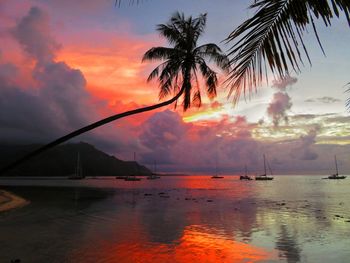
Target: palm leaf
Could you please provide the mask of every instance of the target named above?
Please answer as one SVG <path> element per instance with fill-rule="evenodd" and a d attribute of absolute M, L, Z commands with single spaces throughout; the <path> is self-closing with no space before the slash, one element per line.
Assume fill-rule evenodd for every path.
<path fill-rule="evenodd" d="M 165 60 L 170 58 L 173 56 L 181 56 L 181 51 L 177 50 L 173 48 L 161 47 L 155 47 L 150 49 L 143 55 L 142 62 L 146 61 L 161 60 Z"/>
<path fill-rule="evenodd" d="M 267 67 L 271 70 L 273 74 L 278 77 L 282 77 L 291 71 L 300 72 L 300 65 L 304 64 L 303 58 L 305 55 L 311 66 L 311 61 L 305 45 L 303 41 L 303 34 L 306 30 L 308 25 L 312 26 L 314 33 L 323 52 L 323 49 L 314 23 L 314 19 L 322 19 L 326 25 L 330 25 L 334 15 L 339 17 L 339 10 L 344 12 L 350 25 L 349 13 L 350 7 L 350 1 L 344 0 L 257 0 L 249 7 L 258 9 L 254 16 L 243 23 L 230 34 L 226 40 L 227 43 L 235 42 L 229 51 L 231 56 L 230 62 L 233 66 L 226 84 L 230 87 L 228 97 L 234 93 L 233 102 L 237 103 L 243 90 L 245 96 L 247 91 L 250 93 L 255 90 L 261 83 L 264 76 L 268 82 L 267 75 Z"/>
<path fill-rule="evenodd" d="M 349 112 L 350 110 L 350 97 L 348 97 L 345 102 L 346 107 Z M 346 92 L 350 93 L 350 82 L 348 83 L 344 86 L 349 86 L 348 90 L 347 88 L 345 92 Z"/>

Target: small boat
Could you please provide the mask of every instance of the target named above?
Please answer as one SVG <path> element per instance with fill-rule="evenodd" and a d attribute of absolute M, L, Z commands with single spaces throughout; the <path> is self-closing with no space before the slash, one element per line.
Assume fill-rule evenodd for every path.
<path fill-rule="evenodd" d="M 82 172 L 82 168 L 80 160 L 80 153 L 78 152 L 77 160 L 77 164 L 76 169 L 74 174 L 68 177 L 68 179 L 77 180 L 84 179 L 85 177 Z"/>
<path fill-rule="evenodd" d="M 216 164 L 215 171 L 215 175 L 212 176 L 211 179 L 220 179 L 225 178 L 223 176 L 219 176 L 218 173 L 218 169 L 217 165 L 218 167 L 217 162 L 217 157 L 216 159 Z"/>
<path fill-rule="evenodd" d="M 245 165 L 245 174 L 240 176 L 240 180 L 253 180 L 249 175 L 248 177 L 247 168 Z"/>
<path fill-rule="evenodd" d="M 344 179 L 347 177 L 345 176 L 340 176 L 338 172 L 338 169 L 336 156 L 334 157 L 335 161 L 336 173 L 331 175 L 326 178 L 331 179 L 337 179 L 335 180 L 340 179 Z"/>
<path fill-rule="evenodd" d="M 134 173 L 133 175 L 129 175 L 124 178 L 125 181 L 139 181 L 142 179 L 137 177 L 136 176 Z M 136 154 L 134 151 L 134 162 L 136 166 L 136 174 L 139 174 L 138 167 L 138 165 L 136 161 Z"/>
<path fill-rule="evenodd" d="M 263 155 L 264 161 L 264 174 L 256 176 L 255 175 L 255 180 L 259 180 L 264 181 L 272 180 L 275 178 L 267 176 L 266 167 L 266 161 L 265 154 Z M 272 175 L 272 172 L 270 167 L 269 165 L 270 172 Z"/>
<path fill-rule="evenodd" d="M 220 179 L 225 178 L 223 176 L 215 175 L 210 178 L 215 179 Z"/>
<path fill-rule="evenodd" d="M 125 177 L 124 181 L 125 180 L 126 181 L 139 181 L 142 179 L 135 176 L 136 175 L 132 175 L 130 176 Z"/>
<path fill-rule="evenodd" d="M 160 175 L 159 177 L 156 172 L 157 172 L 156 169 L 156 161 L 154 161 L 154 172 L 146 178 L 149 180 L 160 179 Z"/>

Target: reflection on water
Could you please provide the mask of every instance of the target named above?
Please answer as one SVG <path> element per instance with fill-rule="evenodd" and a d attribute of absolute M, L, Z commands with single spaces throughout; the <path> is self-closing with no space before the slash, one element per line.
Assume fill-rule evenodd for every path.
<path fill-rule="evenodd" d="M 235 177 L 226 177 L 222 180 L 212 180 L 206 176 L 171 177 L 153 181 L 129 182 L 108 179 L 102 180 L 87 180 L 76 182 L 65 180 L 1 180 L 0 185 L 13 185 L 7 188 L 32 201 L 30 205 L 20 209 L 0 214 L 0 262 L 8 262 L 19 257 L 24 262 L 175 262 L 347 262 L 350 257 L 349 246 L 350 222 L 350 181 L 341 182 L 333 182 L 315 177 L 288 176 L 275 178 L 273 182 L 241 182 Z M 20 184 L 29 185 L 43 185 L 40 187 L 13 187 Z M 52 185 L 68 186 L 70 187 L 42 187 Z"/>
<path fill-rule="evenodd" d="M 174 244 L 160 243 L 147 243 L 136 240 L 133 242 L 128 241 L 119 243 L 112 247 L 103 251 L 103 255 L 109 255 L 110 262 L 195 262 L 257 262 L 261 260 L 271 259 L 274 255 L 254 246 L 228 239 L 215 231 L 215 229 L 208 229 L 201 226 L 186 226 L 181 237 Z M 73 258 L 77 258 L 75 255 Z"/>

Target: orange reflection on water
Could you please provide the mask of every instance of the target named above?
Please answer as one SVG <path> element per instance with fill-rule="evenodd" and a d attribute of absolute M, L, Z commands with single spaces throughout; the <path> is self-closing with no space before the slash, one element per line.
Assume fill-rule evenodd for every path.
<path fill-rule="evenodd" d="M 132 242 L 123 242 L 118 244 L 113 249 L 111 246 L 103 253 L 107 258 L 115 260 L 114 262 L 150 262 L 154 263 L 157 262 L 161 263 L 170 262 L 184 263 L 191 262 L 231 262 L 257 262 L 269 259 L 276 258 L 274 253 L 266 251 L 261 248 L 255 247 L 251 245 L 235 241 L 217 233 L 211 229 L 199 226 L 189 226 L 184 229 L 183 235 L 178 241 L 171 244 L 145 243 L 140 241 Z"/>

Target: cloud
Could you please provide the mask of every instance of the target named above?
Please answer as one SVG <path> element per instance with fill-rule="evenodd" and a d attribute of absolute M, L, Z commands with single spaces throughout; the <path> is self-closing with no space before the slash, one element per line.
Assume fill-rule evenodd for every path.
<path fill-rule="evenodd" d="M 292 106 L 291 98 L 290 97 L 287 93 L 282 92 L 278 92 L 273 95 L 273 96 L 272 100 L 269 105 L 267 109 L 268 114 L 273 120 L 274 125 L 277 126 L 281 120 L 288 121 L 288 117 L 287 117 L 286 113 Z"/>
<path fill-rule="evenodd" d="M 142 63 L 141 59 L 143 55 L 150 47 L 162 45 L 158 38 L 147 36 L 140 38 L 136 37 L 129 33 L 117 34 L 106 31 L 96 29 L 92 29 L 78 37 L 72 36 L 65 42 L 68 42 L 63 49 L 58 52 L 58 58 L 65 61 L 70 65 L 80 69 L 86 78 L 87 82 L 87 87 L 94 96 L 105 100 L 112 104 L 116 101 L 123 101 L 124 103 L 133 102 L 140 104 L 149 104 L 158 102 L 158 84 L 154 82 L 147 83 L 147 78 L 149 74 L 159 62 Z"/>
<path fill-rule="evenodd" d="M 17 40 L 24 48 L 28 55 L 34 59 L 39 63 L 44 63 L 51 62 L 54 58 L 55 53 L 61 47 L 54 39 L 51 35 L 50 30 L 49 19 L 47 14 L 37 7 L 32 7 L 29 12 L 26 16 L 22 18 L 13 30 L 13 35 Z"/>
<path fill-rule="evenodd" d="M 291 75 L 286 75 L 278 80 L 274 80 L 273 83 L 272 87 L 277 89 L 281 91 L 285 91 L 288 86 L 290 86 L 294 85 L 297 81 L 298 79 L 294 77 L 289 76 Z"/>
<path fill-rule="evenodd" d="M 342 101 L 339 99 L 338 99 L 331 97 L 325 96 L 320 98 L 308 99 L 304 101 L 308 103 L 318 102 L 322 103 L 329 104 L 340 102 Z"/>
<path fill-rule="evenodd" d="M 283 120 L 288 123 L 288 117 L 286 113 L 292 106 L 291 97 L 287 94 L 286 89 L 288 86 L 292 86 L 293 85 L 297 82 L 297 78 L 287 75 L 277 80 L 274 80 L 273 83 L 272 87 L 278 89 L 276 90 L 280 90 L 274 94 L 272 100 L 269 104 L 267 111 L 268 116 L 272 118 L 274 126 L 277 127 L 282 119 Z"/>
<path fill-rule="evenodd" d="M 10 143 L 31 143 L 35 142 L 44 143 L 63 135 L 74 130 L 112 114 L 107 102 L 93 97 L 86 87 L 86 79 L 81 71 L 73 68 L 64 62 L 55 60 L 59 45 L 51 34 L 49 17 L 43 10 L 37 7 L 32 7 L 27 14 L 14 25 L 12 36 L 21 46 L 27 58 L 21 60 L 28 61 L 28 56 L 33 63 L 14 64 L 0 60 L 0 141 Z M 119 153 L 131 146 L 137 149 L 133 139 L 136 132 L 133 126 L 126 122 L 118 122 L 118 125 L 111 124 L 81 136 L 75 140 L 85 140 L 95 143 L 110 152 Z M 33 82 L 17 81 L 21 76 L 21 71 L 24 66 L 27 68 Z"/>
<path fill-rule="evenodd" d="M 228 171 L 232 169 L 241 169 L 247 162 L 251 164 L 255 162 L 257 158 L 258 150 L 257 144 L 251 137 L 251 131 L 252 126 L 246 122 L 245 118 L 240 116 L 231 119 L 225 118 L 220 121 L 209 122 L 202 126 L 184 122 L 177 112 L 165 111 L 156 113 L 142 125 L 143 129 L 140 139 L 141 143 L 147 148 L 147 152 L 142 155 L 142 161 L 149 164 L 153 164 L 153 160 L 157 160 L 157 163 L 162 163 L 162 169 L 172 171 L 192 171 L 196 172 L 205 171 L 214 171 L 217 158 L 220 171 Z"/>
<path fill-rule="evenodd" d="M 292 149 L 290 153 L 291 157 L 301 160 L 314 160 L 318 158 L 318 154 L 310 148 L 314 145 L 316 141 L 317 133 L 318 132 L 320 128 L 319 127 L 315 127 L 315 128 L 309 130 L 307 135 L 304 135 L 300 136 L 299 142 L 298 142 L 296 147 Z"/>
<path fill-rule="evenodd" d="M 170 164 L 174 162 L 173 155 L 173 147 L 187 136 L 186 134 L 189 125 L 183 124 L 181 117 L 177 113 L 167 110 L 155 114 L 146 121 L 143 125 L 142 133 L 139 138 L 140 142 L 147 148 L 149 149 L 149 152 L 143 155 L 144 161 L 147 163 L 152 163 L 156 158 L 158 162 L 165 164 Z"/>

